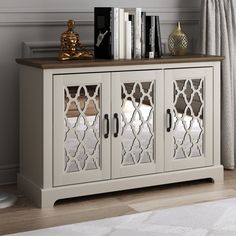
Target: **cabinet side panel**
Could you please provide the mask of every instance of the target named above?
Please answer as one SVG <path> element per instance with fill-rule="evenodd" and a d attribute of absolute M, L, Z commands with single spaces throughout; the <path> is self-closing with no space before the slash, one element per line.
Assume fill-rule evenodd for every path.
<path fill-rule="evenodd" d="M 221 86 L 220 73 L 220 69 L 221 63 L 219 62 L 215 62 L 214 69 L 214 99 L 213 97 L 214 103 L 214 165 L 220 165 L 221 163 Z"/>
<path fill-rule="evenodd" d="M 23 176 L 31 181 L 38 186 L 42 187 L 43 181 L 43 76 L 42 71 L 43 70 L 24 66 L 21 66 L 20 71 L 20 137 L 20 172 Z"/>

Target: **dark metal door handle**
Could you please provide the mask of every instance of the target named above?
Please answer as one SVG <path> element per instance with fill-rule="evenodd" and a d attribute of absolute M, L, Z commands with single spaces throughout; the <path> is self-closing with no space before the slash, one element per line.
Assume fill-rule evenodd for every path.
<path fill-rule="evenodd" d="M 104 138 L 106 138 L 106 140 L 109 136 L 109 129 L 110 131 L 109 124 L 109 117 L 107 113 L 106 115 L 105 113 L 104 118 L 106 122 L 106 133 L 104 134 Z"/>
<path fill-rule="evenodd" d="M 172 117 L 171 110 L 169 109 L 167 109 L 167 115 L 169 119 L 168 121 L 167 128 L 167 132 L 170 132 L 172 127 Z"/>
<path fill-rule="evenodd" d="M 114 133 L 114 137 L 118 137 L 119 131 L 119 117 L 117 113 L 114 114 L 114 119 L 116 122 L 116 132 Z"/>

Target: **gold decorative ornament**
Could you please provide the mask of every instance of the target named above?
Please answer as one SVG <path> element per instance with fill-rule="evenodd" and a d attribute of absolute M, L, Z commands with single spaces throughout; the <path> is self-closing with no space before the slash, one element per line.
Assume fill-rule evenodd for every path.
<path fill-rule="evenodd" d="M 78 33 L 74 32 L 75 23 L 73 20 L 69 20 L 67 23 L 68 29 L 67 31 L 62 33 L 61 36 L 61 47 L 60 52 L 58 58 L 63 61 L 66 60 L 89 59 L 92 59 L 94 55 L 93 52 L 87 49 L 81 45 L 79 35 Z"/>
<path fill-rule="evenodd" d="M 187 36 L 182 30 L 180 22 L 177 23 L 177 28 L 171 33 L 168 39 L 168 47 L 171 54 L 171 55 L 176 56 L 182 56 L 187 54 L 188 48 L 188 38 Z"/>

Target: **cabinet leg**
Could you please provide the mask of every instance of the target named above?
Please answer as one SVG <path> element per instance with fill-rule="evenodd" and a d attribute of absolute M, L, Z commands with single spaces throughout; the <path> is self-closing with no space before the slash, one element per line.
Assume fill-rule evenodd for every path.
<path fill-rule="evenodd" d="M 56 201 L 57 200 L 46 198 L 47 197 L 43 198 L 42 196 L 40 207 L 43 208 L 53 208 Z"/>
<path fill-rule="evenodd" d="M 47 190 L 44 190 L 39 187 L 20 174 L 18 174 L 18 190 L 23 194 L 34 202 L 36 206 L 40 207 L 41 208 L 53 208 L 55 201 L 56 203 L 57 198 L 56 198 L 50 194 L 47 193 Z"/>
<path fill-rule="evenodd" d="M 224 181 L 224 171 L 223 166 L 218 167 L 221 169 L 219 171 L 219 169 L 213 173 L 212 178 L 212 179 L 214 182 L 215 183 L 223 183 Z"/>

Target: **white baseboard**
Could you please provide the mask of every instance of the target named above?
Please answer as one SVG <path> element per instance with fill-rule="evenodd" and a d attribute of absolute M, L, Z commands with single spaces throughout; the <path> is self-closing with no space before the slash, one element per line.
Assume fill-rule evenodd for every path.
<path fill-rule="evenodd" d="M 17 178 L 17 174 L 19 170 L 19 165 L 15 164 L 11 165 L 0 165 L 0 185 L 3 185 L 16 183 Z"/>

